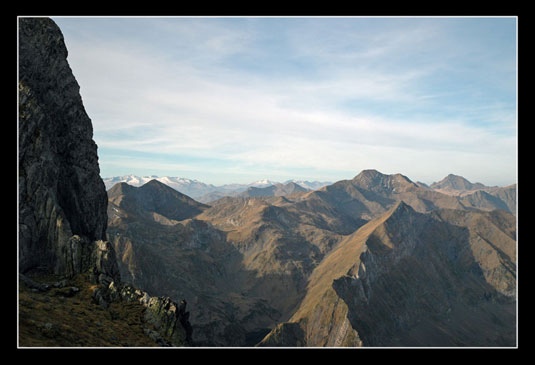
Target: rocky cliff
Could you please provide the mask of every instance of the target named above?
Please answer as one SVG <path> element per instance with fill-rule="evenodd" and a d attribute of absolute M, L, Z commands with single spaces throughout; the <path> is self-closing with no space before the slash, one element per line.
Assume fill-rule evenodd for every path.
<path fill-rule="evenodd" d="M 60 30 L 52 20 L 45 18 L 20 18 L 19 23 L 19 245 L 19 263 L 21 273 L 38 266 L 52 269 L 58 274 L 71 274 L 82 269 L 80 261 L 76 259 L 93 241 L 104 240 L 107 223 L 107 198 L 105 188 L 99 174 L 97 147 L 92 138 L 92 124 L 84 109 L 79 92 L 79 87 L 67 62 L 67 51 Z M 111 262 L 107 275 L 116 280 L 118 272 Z"/>
<path fill-rule="evenodd" d="M 184 303 L 179 305 L 164 297 L 150 297 L 145 293 L 122 283 L 114 249 L 106 239 L 107 215 L 107 195 L 104 184 L 99 175 L 97 147 L 92 138 L 93 134 L 91 121 L 84 108 L 77 83 L 67 61 L 67 51 L 61 31 L 50 18 L 19 18 L 19 119 L 18 132 L 19 164 L 18 168 L 19 180 L 19 267 L 21 291 L 51 292 L 52 285 L 43 280 L 39 283 L 27 277 L 39 272 L 69 281 L 82 277 L 91 284 L 92 301 L 107 309 L 112 302 L 134 302 L 143 307 L 144 322 L 153 325 L 155 333 L 149 331 L 146 335 L 159 340 L 161 344 L 177 346 L 188 345 L 191 341 L 191 329 Z M 36 314 L 34 302 L 28 301 L 27 305 L 33 308 L 31 312 Z M 80 290 L 74 290 L 66 296 L 76 295 Z M 25 323 L 26 318 L 20 318 L 22 330 Z M 53 325 L 46 322 L 45 329 Z"/>

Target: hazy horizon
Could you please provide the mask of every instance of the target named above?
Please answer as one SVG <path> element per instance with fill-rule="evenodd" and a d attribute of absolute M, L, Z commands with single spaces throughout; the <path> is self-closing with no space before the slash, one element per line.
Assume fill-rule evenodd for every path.
<path fill-rule="evenodd" d="M 221 186 L 225 185 L 238 184 L 248 185 L 248 184 L 266 180 L 277 183 L 283 183 L 294 180 L 298 181 L 319 182 L 332 184 L 342 180 L 350 180 L 359 174 L 357 172 L 354 176 L 348 177 L 333 181 L 314 179 L 315 178 L 292 179 L 284 179 L 280 180 L 269 178 L 262 178 L 250 181 L 230 181 L 219 184 L 215 184 L 192 177 L 188 177 L 172 175 L 159 175 L 151 174 L 143 175 L 129 174 L 110 176 L 101 176 L 102 180 L 128 176 L 135 176 L 145 178 L 151 177 L 158 178 L 168 177 L 173 178 L 181 178 L 196 181 L 210 185 Z M 393 173 L 394 174 L 399 173 L 405 176 L 415 183 L 418 182 L 430 185 L 434 183 L 439 182 L 448 176 L 448 174 L 434 181 L 423 181 L 414 179 L 400 172 Z M 481 183 L 486 186 L 499 186 L 503 187 L 516 184 L 517 180 L 501 185 L 493 185 L 480 181 L 474 181 L 463 176 L 462 177 L 466 179 L 471 183 Z M 452 173 L 453 175 L 460 176 L 460 175 Z M 378 172 L 382 173 L 384 172 L 380 171 Z"/>
<path fill-rule="evenodd" d="M 517 182 L 517 19 L 513 17 L 52 17 L 63 33 L 68 51 L 68 61 L 79 84 L 84 105 L 93 125 L 94 139 L 98 146 L 101 176 L 150 175 L 184 177 L 216 185 L 250 182 L 265 179 L 283 182 L 287 180 L 336 181 L 350 179 L 364 169 L 375 169 L 386 174 L 400 173 L 413 180 L 431 184 L 452 173 L 489 186 L 504 186 Z"/>

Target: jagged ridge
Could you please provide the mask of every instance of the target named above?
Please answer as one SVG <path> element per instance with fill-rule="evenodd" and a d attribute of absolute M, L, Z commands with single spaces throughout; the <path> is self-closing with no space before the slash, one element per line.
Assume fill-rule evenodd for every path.
<path fill-rule="evenodd" d="M 514 218 L 506 224 L 492 215 L 505 213 L 488 213 L 450 210 L 439 210 L 432 215 L 419 213 L 401 201 L 379 218 L 373 220 L 336 246 L 311 275 L 306 298 L 289 322 L 301 325 L 303 336 L 299 340 L 307 346 L 422 346 L 512 346 L 515 342 L 515 314 L 514 305 L 515 271 L 515 242 L 510 230 L 514 224 Z M 266 336 L 261 345 L 284 346 L 283 342 L 276 342 L 273 338 L 285 338 L 280 333 Z M 498 333 L 477 338 L 472 335 L 473 328 L 478 328 L 484 333 Z M 486 243 L 499 242 L 499 249 Z M 498 221 L 503 223 L 499 229 L 496 225 Z M 501 317 L 500 323 L 492 319 Z M 486 229 L 491 224 L 495 229 Z M 285 327 L 277 327 L 280 332 Z"/>

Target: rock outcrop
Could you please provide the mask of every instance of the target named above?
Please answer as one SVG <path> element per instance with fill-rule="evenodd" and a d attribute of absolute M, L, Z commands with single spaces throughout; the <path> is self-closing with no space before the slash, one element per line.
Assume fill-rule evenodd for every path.
<path fill-rule="evenodd" d="M 52 20 L 45 18 L 20 18 L 19 23 L 19 265 L 21 273 L 36 267 L 52 268 L 56 274 L 72 274 L 72 270 L 83 271 L 91 260 L 86 253 L 103 249 L 103 243 L 95 244 L 100 240 L 104 240 L 107 223 L 107 195 L 99 173 L 97 147 L 92 138 L 93 132 L 91 122 L 85 111 L 79 92 L 79 87 L 67 62 L 67 50 L 60 30 Z M 114 257 L 110 253 L 100 258 L 110 259 L 110 264 L 101 266 L 112 271 L 105 273 L 116 280 L 117 269 L 113 267 Z"/>
<path fill-rule="evenodd" d="M 95 289 L 93 293 L 93 300 L 103 307 L 108 307 L 111 302 L 118 301 L 123 301 L 127 303 L 137 302 L 143 305 L 146 309 L 143 313 L 143 322 L 156 330 L 145 329 L 146 334 L 156 342 L 162 346 L 168 347 L 170 346 L 177 347 L 192 343 L 192 328 L 189 322 L 189 312 L 186 311 L 186 301 L 184 300 L 178 305 L 168 297 L 152 297 L 146 292 L 136 288 L 129 283 L 119 282 L 120 283 L 112 282 L 107 287 L 101 286 Z"/>

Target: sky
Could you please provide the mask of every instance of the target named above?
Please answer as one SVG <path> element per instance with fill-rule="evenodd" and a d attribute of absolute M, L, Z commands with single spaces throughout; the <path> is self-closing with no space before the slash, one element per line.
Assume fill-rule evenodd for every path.
<path fill-rule="evenodd" d="M 68 61 L 79 84 L 84 107 L 92 121 L 102 178 L 130 174 L 185 177 L 216 185 L 231 183 L 248 183 L 262 179 L 285 181 L 289 179 L 331 181 L 351 179 L 364 169 L 375 169 L 386 174 L 402 173 L 412 180 L 431 184 L 451 173 L 463 176 L 472 182 L 503 186 L 515 183 L 517 178 L 517 19 L 512 17 L 121 17 L 52 17 L 63 33 L 68 51 Z"/>

